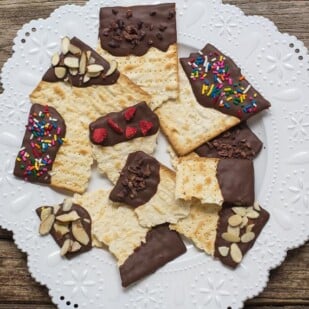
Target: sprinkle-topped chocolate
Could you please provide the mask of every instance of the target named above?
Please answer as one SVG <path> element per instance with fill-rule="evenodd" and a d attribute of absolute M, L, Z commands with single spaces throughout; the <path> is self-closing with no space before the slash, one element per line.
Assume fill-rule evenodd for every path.
<path fill-rule="evenodd" d="M 186 252 L 186 248 L 178 233 L 169 229 L 168 225 L 164 224 L 156 227 L 149 231 L 146 236 L 146 242 L 139 247 L 135 249 L 134 253 L 120 266 L 120 273 L 123 287 L 126 287 L 144 277 L 154 272 L 167 263 Z"/>
<path fill-rule="evenodd" d="M 29 113 L 28 122 L 23 140 L 22 145 L 15 162 L 14 175 L 28 181 L 32 182 L 51 183 L 51 177 L 49 173 L 52 170 L 52 166 L 60 147 L 63 143 L 66 132 L 65 122 L 61 116 L 53 107 L 40 105 L 41 104 L 33 104 Z"/>
<path fill-rule="evenodd" d="M 159 120 L 157 116 L 148 106 L 144 101 L 135 105 L 125 109 L 123 111 L 110 113 L 104 116 L 91 123 L 89 127 L 90 133 L 90 139 L 93 144 L 104 146 L 111 146 L 128 141 L 134 138 L 149 136 L 156 134 L 159 129 Z"/>
<path fill-rule="evenodd" d="M 154 195 L 157 191 L 157 188 L 160 181 L 160 163 L 154 158 L 141 151 L 139 151 L 129 155 L 127 159 L 126 163 L 114 188 L 110 194 L 110 199 L 115 202 L 121 202 L 134 207 L 140 206 L 148 202 Z"/>
<path fill-rule="evenodd" d="M 52 82 L 56 82 L 63 81 L 68 83 L 75 87 L 88 87 L 94 85 L 110 85 L 116 83 L 120 74 L 117 69 L 117 65 L 116 61 L 109 63 L 91 48 L 76 37 L 72 38 L 71 41 L 68 37 L 62 38 L 61 54 L 55 54 L 52 58 L 52 65 L 48 70 L 43 77 L 43 81 Z"/>
<path fill-rule="evenodd" d="M 263 144 L 259 138 L 250 130 L 246 123 L 242 123 L 237 126 L 230 129 L 214 139 L 198 147 L 195 151 L 200 157 L 221 158 L 250 159 L 251 160 L 255 158 L 261 150 Z"/>
<path fill-rule="evenodd" d="M 50 233 L 61 249 L 60 254 L 70 259 L 80 254 L 91 250 L 92 246 L 92 240 L 91 231 L 92 221 L 90 216 L 86 209 L 85 209 L 79 205 L 72 203 L 71 199 L 67 199 L 61 204 L 53 207 L 49 206 L 43 206 L 37 209 L 36 212 L 41 221 L 39 231 L 42 237 Z"/>
<path fill-rule="evenodd" d="M 175 3 L 165 3 L 166 4 L 124 7 L 109 7 L 101 8 L 100 13 L 100 26 L 99 35 L 102 48 L 115 56 L 123 56 L 132 55 L 141 56 L 145 54 L 150 47 L 155 47 L 163 51 L 167 51 L 168 47 L 177 42 Z"/>
<path fill-rule="evenodd" d="M 186 74 L 189 80 L 198 103 L 205 107 L 214 108 L 223 113 L 234 116 L 244 121 L 253 116 L 261 111 L 270 107 L 270 103 L 262 97 L 260 93 L 256 91 L 241 73 L 240 68 L 228 57 L 223 54 L 212 45 L 207 44 L 200 53 L 192 53 L 189 58 L 182 58 L 181 63 Z"/>
<path fill-rule="evenodd" d="M 247 208 L 242 207 L 224 208 L 220 209 L 215 244 L 215 251 L 214 255 L 221 260 L 221 262 L 233 268 L 237 267 L 242 260 L 247 251 L 253 246 L 256 240 L 269 218 L 269 213 L 263 209 L 256 203 L 252 206 Z"/>
<path fill-rule="evenodd" d="M 216 175 L 223 198 L 223 201 L 228 204 L 231 204 L 247 206 L 252 205 L 254 201 L 254 171 L 253 162 L 250 160 L 226 159 L 220 159 L 218 163 Z"/>

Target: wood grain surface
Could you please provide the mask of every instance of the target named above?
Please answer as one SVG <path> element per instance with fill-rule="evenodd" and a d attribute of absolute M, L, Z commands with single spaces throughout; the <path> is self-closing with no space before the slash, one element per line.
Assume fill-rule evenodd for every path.
<path fill-rule="evenodd" d="M 46 288 L 41 286 L 32 279 L 27 269 L 27 257 L 17 249 L 12 239 L 12 234 L 0 228 L 0 309 L 52 309 L 56 308 L 51 302 Z M 263 309 L 277 308 L 292 309 L 309 308 L 309 243 L 299 248 L 289 252 L 285 261 L 281 266 L 270 273 L 270 279 L 266 288 L 259 296 L 246 302 L 245 308 L 256 308 Z M 226 0 L 223 2 L 238 5 L 246 14 L 255 15 L 262 15 L 269 18 L 275 22 L 281 32 L 286 32 L 295 35 L 309 47 L 309 0 L 286 0 Z M 11 55 L 12 51 L 12 42 L 17 32 L 23 24 L 33 19 L 48 17 L 53 10 L 61 5 L 72 3 L 84 5 L 85 1 L 43 0 L 0 0 L 0 68 Z M 4 90 L 0 87 L 0 94 Z"/>

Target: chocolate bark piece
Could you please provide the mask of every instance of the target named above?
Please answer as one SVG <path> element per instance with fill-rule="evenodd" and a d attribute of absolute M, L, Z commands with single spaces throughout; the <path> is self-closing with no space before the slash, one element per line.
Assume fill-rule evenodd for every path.
<path fill-rule="evenodd" d="M 124 7 L 109 7 L 101 8 L 100 13 L 100 24 L 99 35 L 102 48 L 115 56 L 123 56 L 132 55 L 141 56 L 146 54 L 150 47 L 155 47 L 162 51 L 167 51 L 170 45 L 174 44 L 177 40 L 175 3 L 167 3 L 165 4 L 151 5 Z"/>
<path fill-rule="evenodd" d="M 160 181 L 160 177 L 159 173 L 160 169 L 160 163 L 154 158 L 141 151 L 139 151 L 129 155 L 127 159 L 126 163 L 114 188 L 111 192 L 109 198 L 115 202 L 121 202 L 134 207 L 140 206 L 146 203 L 154 196 L 157 191 L 158 185 Z"/>
<path fill-rule="evenodd" d="M 213 108 L 225 114 L 237 117 L 242 121 L 245 121 L 263 110 L 270 108 L 270 103 L 257 91 L 253 87 L 242 74 L 240 68 L 236 65 L 232 59 L 226 56 L 212 45 L 207 44 L 200 53 L 191 53 L 188 58 L 181 58 L 181 64 L 189 80 L 198 103 L 205 107 Z"/>
<path fill-rule="evenodd" d="M 119 112 L 113 112 L 101 117 L 89 125 L 90 139 L 93 144 L 104 146 L 112 146 L 122 142 L 126 142 L 134 138 L 149 136 L 156 134 L 159 129 L 159 121 L 157 116 L 148 106 L 145 102 L 140 102 L 140 103 L 125 109 Z"/>
<path fill-rule="evenodd" d="M 253 204 L 255 196 L 254 191 L 254 169 L 252 161 L 247 160 L 229 159 L 221 159 L 218 163 L 216 176 L 218 181 L 221 192 L 225 203 L 248 206 Z"/>
<path fill-rule="evenodd" d="M 66 132 L 66 126 L 64 120 L 55 108 L 38 104 L 33 104 L 30 110 L 21 149 L 18 154 L 15 162 L 14 175 L 30 182 L 37 182 L 49 184 L 51 181 L 51 176 L 49 173 L 52 169 L 52 167 L 59 149 L 63 143 Z"/>
<path fill-rule="evenodd" d="M 120 74 L 116 67 L 111 68 L 114 64 L 107 61 L 94 50 L 76 37 L 74 37 L 68 42 L 76 48 L 78 53 L 73 53 L 74 49 L 71 48 L 65 55 L 63 52 L 59 55 L 59 60 L 56 65 L 52 65 L 48 70 L 43 77 L 43 81 L 50 82 L 54 82 L 65 81 L 75 87 L 88 87 L 94 85 L 110 85 L 116 83 Z M 56 70 L 63 70 L 63 74 L 57 76 Z M 71 64 L 70 62 L 75 62 Z"/>
<path fill-rule="evenodd" d="M 71 203 L 68 210 L 64 209 L 66 203 L 61 203 L 59 207 L 43 206 L 36 209 L 37 214 L 41 220 L 41 228 L 44 221 L 47 217 L 44 213 L 46 210 L 55 218 L 49 232 L 61 249 L 61 254 L 65 256 L 69 259 L 73 258 L 78 255 L 91 250 L 92 246 L 92 236 L 91 231 L 92 221 L 88 211 L 84 208 L 77 204 Z M 68 243 L 67 248 L 63 248 L 67 245 L 64 243 Z"/>
<path fill-rule="evenodd" d="M 253 133 L 246 123 L 242 123 L 237 126 L 230 129 L 219 136 L 197 148 L 195 151 L 200 157 L 221 158 L 247 159 L 252 160 L 257 156 L 261 150 L 263 145 L 262 141 Z"/>
<path fill-rule="evenodd" d="M 256 203 L 253 207 L 245 208 L 238 207 L 228 208 L 222 208 L 219 214 L 219 218 L 217 228 L 217 233 L 215 243 L 215 251 L 214 256 L 218 258 L 224 264 L 232 268 L 236 268 L 242 260 L 244 255 L 251 249 L 259 235 L 269 219 L 269 214 L 266 210 L 262 208 Z M 234 238 L 226 234 L 232 234 L 234 233 Z M 237 217 L 241 219 L 237 222 Z M 236 224 L 240 221 L 240 224 Z"/>
<path fill-rule="evenodd" d="M 186 248 L 178 233 L 170 230 L 166 224 L 151 229 L 146 236 L 146 242 L 141 244 L 141 246 L 135 249 L 134 253 L 128 257 L 124 263 L 119 267 L 122 284 L 124 288 L 146 276 L 154 272 L 162 266 L 186 252 Z"/>

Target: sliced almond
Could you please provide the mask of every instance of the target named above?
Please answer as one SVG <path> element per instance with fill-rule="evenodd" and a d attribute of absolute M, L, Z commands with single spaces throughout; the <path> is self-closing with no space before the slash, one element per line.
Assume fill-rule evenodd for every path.
<path fill-rule="evenodd" d="M 246 213 L 250 212 L 254 210 L 253 206 L 248 207 L 246 209 Z"/>
<path fill-rule="evenodd" d="M 65 256 L 70 250 L 72 246 L 72 240 L 70 239 L 66 239 L 64 242 L 62 247 L 60 253 L 61 256 Z"/>
<path fill-rule="evenodd" d="M 247 243 L 251 241 L 255 238 L 255 233 L 251 232 L 248 232 L 244 234 L 241 237 L 241 242 L 243 243 Z"/>
<path fill-rule="evenodd" d="M 70 213 L 60 215 L 56 217 L 57 222 L 58 221 L 67 223 L 68 222 L 72 222 L 76 221 L 80 219 L 80 217 L 74 209 L 73 211 L 69 212 Z"/>
<path fill-rule="evenodd" d="M 245 216 L 246 214 L 246 209 L 242 207 L 233 207 L 232 209 L 234 213 L 239 215 L 241 216 Z"/>
<path fill-rule="evenodd" d="M 86 73 L 87 63 L 87 56 L 85 52 L 84 51 L 81 55 L 79 69 L 79 73 L 83 75 Z"/>
<path fill-rule="evenodd" d="M 92 57 L 90 56 L 88 61 L 89 61 L 90 66 L 91 65 L 95 64 L 96 60 Z"/>
<path fill-rule="evenodd" d="M 54 212 L 55 216 L 60 208 L 60 205 L 56 205 L 54 206 L 53 207 L 53 214 Z"/>
<path fill-rule="evenodd" d="M 68 225 L 60 224 L 59 223 L 55 223 L 53 227 L 54 227 L 56 233 L 61 234 L 59 235 L 63 236 L 70 232 Z"/>
<path fill-rule="evenodd" d="M 87 68 L 87 72 L 90 73 L 101 73 L 104 69 L 105 68 L 101 65 L 95 64 L 90 64 L 92 65 L 88 65 Z"/>
<path fill-rule="evenodd" d="M 84 74 L 83 83 L 87 83 L 90 79 L 91 78 L 87 75 L 85 75 Z"/>
<path fill-rule="evenodd" d="M 105 75 L 106 77 L 111 75 L 117 70 L 118 66 L 118 65 L 117 61 L 113 60 L 110 62 L 110 67 L 108 71 L 107 71 Z"/>
<path fill-rule="evenodd" d="M 76 240 L 82 244 L 86 246 L 89 242 L 90 240 L 88 235 L 82 225 L 80 219 L 79 221 L 73 222 L 72 227 L 72 233 Z"/>
<path fill-rule="evenodd" d="M 61 45 L 61 49 L 63 54 L 65 55 L 69 52 L 70 40 L 68 37 L 64 37 L 62 40 Z"/>
<path fill-rule="evenodd" d="M 87 51 L 86 53 L 88 61 L 90 60 L 91 56 L 91 51 Z"/>
<path fill-rule="evenodd" d="M 228 255 L 229 251 L 229 247 L 223 246 L 219 247 L 218 246 L 218 250 L 221 256 L 226 257 Z"/>
<path fill-rule="evenodd" d="M 55 216 L 52 214 L 50 214 L 45 220 L 41 222 L 39 229 L 39 234 L 43 236 L 49 234 L 53 226 L 55 220 Z"/>
<path fill-rule="evenodd" d="M 69 71 L 72 76 L 76 76 L 78 74 L 78 70 L 76 69 L 69 69 Z"/>
<path fill-rule="evenodd" d="M 229 225 L 233 227 L 238 226 L 242 223 L 242 217 L 240 215 L 236 214 L 236 215 L 231 216 L 228 220 Z"/>
<path fill-rule="evenodd" d="M 67 72 L 67 69 L 64 67 L 55 67 L 54 70 L 54 72 L 57 78 L 59 79 L 63 79 L 65 76 Z"/>
<path fill-rule="evenodd" d="M 98 77 L 101 73 L 100 72 L 96 73 L 92 73 L 88 72 L 86 73 L 89 78 L 93 78 Z"/>
<path fill-rule="evenodd" d="M 82 246 L 76 241 L 74 241 L 70 249 L 70 252 L 76 252 L 80 250 Z"/>
<path fill-rule="evenodd" d="M 251 211 L 246 214 L 247 217 L 251 219 L 255 219 L 259 217 L 260 216 L 258 212 L 254 210 Z"/>
<path fill-rule="evenodd" d="M 227 232 L 236 236 L 239 237 L 240 233 L 240 227 L 235 227 L 229 226 L 228 225 Z"/>
<path fill-rule="evenodd" d="M 60 61 L 60 57 L 58 53 L 56 53 L 52 56 L 52 60 L 51 61 L 53 66 L 57 66 L 58 65 Z"/>
<path fill-rule="evenodd" d="M 253 228 L 255 225 L 256 224 L 251 224 L 247 226 L 246 229 L 246 233 L 251 232 Z"/>
<path fill-rule="evenodd" d="M 72 206 L 73 206 L 73 202 L 71 198 L 66 198 L 63 203 L 62 210 L 66 212 L 71 210 Z"/>
<path fill-rule="evenodd" d="M 255 202 L 253 206 L 253 207 L 255 210 L 260 212 L 261 211 L 260 204 L 259 206 L 258 202 Z"/>
<path fill-rule="evenodd" d="M 72 69 L 78 69 L 79 67 L 79 59 L 75 57 L 66 57 L 64 60 L 64 64 L 68 67 Z"/>
<path fill-rule="evenodd" d="M 242 219 L 242 224 L 241 222 L 240 228 L 244 228 L 248 223 L 248 219 L 245 215 Z"/>
<path fill-rule="evenodd" d="M 69 49 L 70 53 L 74 54 L 75 55 L 80 55 L 81 53 L 81 49 L 71 43 L 70 42 Z"/>
<path fill-rule="evenodd" d="M 234 243 L 231 245 L 230 254 L 232 259 L 235 263 L 239 263 L 241 262 L 243 257 L 242 254 L 242 253 L 238 245 Z"/>
<path fill-rule="evenodd" d="M 52 208 L 50 207 L 43 207 L 42 206 L 41 211 L 40 217 L 41 221 L 44 221 L 48 216 L 52 214 Z"/>
<path fill-rule="evenodd" d="M 89 224 L 91 223 L 91 220 L 89 219 L 83 219 L 83 221 Z"/>
<path fill-rule="evenodd" d="M 222 234 L 221 237 L 225 240 L 229 242 L 240 242 L 240 237 L 231 233 L 226 232 Z"/>

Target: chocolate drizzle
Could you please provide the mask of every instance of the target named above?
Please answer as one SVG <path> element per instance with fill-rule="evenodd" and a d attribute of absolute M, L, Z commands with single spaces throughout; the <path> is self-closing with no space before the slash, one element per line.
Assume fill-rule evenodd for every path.
<path fill-rule="evenodd" d="M 21 149 L 19 152 L 15 162 L 14 175 L 30 182 L 37 182 L 49 184 L 51 181 L 51 176 L 49 173 L 52 169 L 53 163 L 56 157 L 57 153 L 63 142 L 66 132 L 66 126 L 64 121 L 60 114 L 53 107 L 40 105 L 41 104 L 33 104 L 31 107 Z"/>
<path fill-rule="evenodd" d="M 139 247 L 135 249 L 134 253 L 130 256 L 127 259 L 120 267 L 120 274 L 122 282 L 122 286 L 126 287 L 144 277 L 154 272 L 165 264 L 186 252 L 186 248 L 183 242 L 177 232 L 169 230 L 168 225 L 166 224 L 155 227 L 146 234 L 146 242 Z"/>
<path fill-rule="evenodd" d="M 163 51 L 167 51 L 168 47 L 177 41 L 175 3 L 167 3 L 165 4 L 143 6 L 121 7 L 111 7 L 101 8 L 100 13 L 100 26 L 99 35 L 102 48 L 115 56 L 123 56 L 132 55 L 141 56 L 147 53 L 150 47 L 155 47 Z"/>
<path fill-rule="evenodd" d="M 111 75 L 105 77 L 105 75 L 111 67 L 109 62 L 108 62 L 103 58 L 95 51 L 90 47 L 77 38 L 75 37 L 70 40 L 70 43 L 77 47 L 83 52 L 90 52 L 90 57 L 94 60 L 93 64 L 97 64 L 103 66 L 104 70 L 100 75 L 96 77 L 91 77 L 88 82 L 84 82 L 84 78 L 85 74 L 80 74 L 78 71 L 75 75 L 71 74 L 69 70 L 67 70 L 67 74 L 61 79 L 56 76 L 54 66 L 50 67 L 41 80 L 48 82 L 53 82 L 66 81 L 73 86 L 83 88 L 95 85 L 110 85 L 116 83 L 120 75 L 119 71 L 115 70 Z M 60 54 L 60 58 L 59 67 L 65 67 L 63 63 L 65 57 L 69 56 L 75 58 L 80 59 L 80 55 L 75 55 L 70 52 L 69 51 L 66 55 Z"/>
<path fill-rule="evenodd" d="M 92 221 L 88 211 L 84 208 L 77 204 L 73 204 L 69 211 L 64 211 L 62 207 L 64 204 L 59 204 L 60 208 L 55 214 L 56 217 L 65 214 L 69 213 L 72 211 L 76 211 L 80 218 L 82 226 L 87 234 L 90 240 L 88 244 L 84 245 L 80 243 L 81 247 L 78 251 L 74 252 L 68 252 L 64 255 L 69 259 L 73 258 L 80 254 L 92 250 L 92 236 L 91 231 Z M 70 239 L 78 242 L 75 238 L 72 232 L 72 222 L 67 224 L 69 232 L 65 235 L 61 235 L 53 226 L 50 232 L 51 235 L 61 249 L 66 239 Z M 37 214 L 41 219 L 42 208 L 51 208 L 53 213 L 55 207 L 48 206 L 44 206 L 36 209 Z"/>
<path fill-rule="evenodd" d="M 260 140 L 249 128 L 245 122 L 240 124 L 221 134 L 221 135 L 197 148 L 195 151 L 200 157 L 221 158 L 247 159 L 251 160 L 255 158 L 261 150 L 263 144 Z"/>
<path fill-rule="evenodd" d="M 120 112 L 113 112 L 101 117 L 89 125 L 90 135 L 90 139 L 93 144 L 104 146 L 112 146 L 135 138 L 153 135 L 157 133 L 159 129 L 159 120 L 157 116 L 148 106 L 145 102 L 141 102 Z M 126 118 L 126 116 L 129 112 L 133 111 L 131 118 Z M 95 131 L 98 129 L 105 129 L 102 131 Z"/>
<path fill-rule="evenodd" d="M 222 247 L 226 247 L 230 248 L 231 242 L 226 241 L 222 238 L 222 234 L 226 232 L 228 227 L 228 219 L 235 214 L 231 208 L 222 208 L 219 213 L 219 219 L 218 223 L 215 244 L 215 251 L 214 256 L 218 258 L 224 264 L 232 268 L 236 268 L 239 264 L 233 261 L 231 257 L 230 252 L 225 257 L 221 255 L 218 248 Z M 252 231 L 255 235 L 255 238 L 251 241 L 246 243 L 238 242 L 237 244 L 241 251 L 243 256 L 252 248 L 257 238 L 268 221 L 269 219 L 269 213 L 265 210 L 261 208 L 261 210 L 259 213 L 259 217 L 255 219 L 248 219 L 248 223 L 244 227 L 240 229 L 240 237 L 246 233 L 246 229 L 248 225 L 254 224 Z"/>
<path fill-rule="evenodd" d="M 240 68 L 236 65 L 232 59 L 226 56 L 213 46 L 208 44 L 201 50 L 202 54 L 196 53 L 192 53 L 189 58 L 184 58 L 180 59 L 183 68 L 191 84 L 192 89 L 194 93 L 198 103 L 205 107 L 213 108 L 225 114 L 237 117 L 242 121 L 246 120 L 265 109 L 270 108 L 270 103 L 262 97 L 260 93 L 256 91 L 242 75 Z"/>
<path fill-rule="evenodd" d="M 157 188 L 160 181 L 160 163 L 154 158 L 141 151 L 139 151 L 129 155 L 125 165 L 115 186 L 110 194 L 110 200 L 124 203 L 133 207 L 137 207 L 146 203 L 154 196 L 157 191 Z"/>
<path fill-rule="evenodd" d="M 218 163 L 216 176 L 218 180 L 219 186 L 225 203 L 246 206 L 252 205 L 254 202 L 254 171 L 253 162 L 249 160 L 227 159 L 221 159 Z"/>

